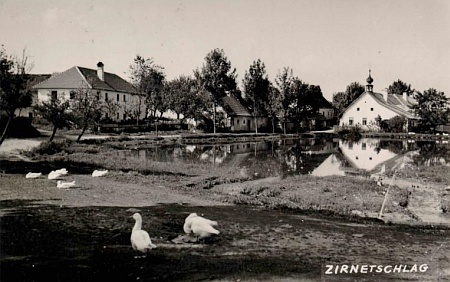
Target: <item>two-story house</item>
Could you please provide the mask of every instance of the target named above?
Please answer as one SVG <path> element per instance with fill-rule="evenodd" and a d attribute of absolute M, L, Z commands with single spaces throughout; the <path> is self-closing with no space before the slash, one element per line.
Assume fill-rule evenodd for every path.
<path fill-rule="evenodd" d="M 74 99 L 77 90 L 83 88 L 88 88 L 95 94 L 97 98 L 101 100 L 106 107 L 102 118 L 108 118 L 114 121 L 120 121 L 129 118 L 128 113 L 135 108 L 140 109 L 140 119 L 146 118 L 146 110 L 141 96 L 138 92 L 131 84 L 115 74 L 104 71 L 104 63 L 98 62 L 96 70 L 83 67 L 75 66 L 63 72 L 55 74 L 34 86 L 34 89 L 37 89 L 37 103 L 44 101 L 48 101 L 52 99 L 58 99 L 67 100 Z M 108 104 L 115 104 L 115 107 L 108 107 Z M 115 108 L 112 112 L 108 108 Z"/>

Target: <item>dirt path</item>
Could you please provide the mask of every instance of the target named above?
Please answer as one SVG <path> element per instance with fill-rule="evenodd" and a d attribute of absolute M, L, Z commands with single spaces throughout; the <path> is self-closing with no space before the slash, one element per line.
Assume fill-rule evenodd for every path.
<path fill-rule="evenodd" d="M 403 229 L 378 223 L 370 224 L 361 224 L 315 218 L 277 211 L 269 211 L 254 207 L 232 206 L 200 207 L 184 205 L 163 205 L 136 208 L 120 207 L 64 207 L 43 205 L 24 207 L 31 203 L 14 201 L 2 201 L 2 209 L 8 209 L 1 218 L 1 281 L 107 281 L 111 279 L 115 281 L 339 281 L 446 281 L 450 278 L 449 236 L 448 231 L 420 229 Z M 191 212 L 196 212 L 219 222 L 220 235 L 204 244 L 174 244 L 170 240 L 182 234 L 183 219 Z M 143 228 L 149 232 L 158 247 L 144 259 L 135 259 L 129 241 L 130 232 L 133 222 L 130 216 L 139 210 L 144 219 Z M 426 271 L 379 273 L 326 274 L 326 265 L 336 266 L 341 264 L 386 266 L 407 265 L 410 270 L 414 265 L 427 265 Z"/>

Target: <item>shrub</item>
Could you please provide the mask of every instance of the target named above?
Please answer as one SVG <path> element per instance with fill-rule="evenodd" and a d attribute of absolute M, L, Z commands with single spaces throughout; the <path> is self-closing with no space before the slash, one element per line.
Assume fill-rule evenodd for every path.
<path fill-rule="evenodd" d="M 71 146 L 72 142 L 72 141 L 68 139 L 67 139 L 62 140 L 49 142 L 44 142 L 40 144 L 37 148 L 31 151 L 32 154 L 45 155 L 43 154 L 52 155 L 58 153 L 65 150 Z"/>

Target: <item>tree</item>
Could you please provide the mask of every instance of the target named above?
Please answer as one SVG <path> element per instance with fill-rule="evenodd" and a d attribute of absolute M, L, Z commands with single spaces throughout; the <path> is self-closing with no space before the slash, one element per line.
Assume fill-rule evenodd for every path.
<path fill-rule="evenodd" d="M 164 92 L 163 91 L 165 80 L 165 75 L 162 67 L 154 64 L 153 59 L 146 59 L 138 54 L 134 60 L 132 65 L 130 65 L 130 78 L 133 85 L 137 90 L 139 94 L 142 94 L 146 96 L 145 102 L 147 110 L 146 115 L 149 111 L 152 118 L 156 116 L 156 111 L 164 112 L 167 106 L 163 97 Z"/>
<path fill-rule="evenodd" d="M 145 100 L 145 96 L 140 94 L 136 94 L 138 95 L 132 95 L 126 105 L 124 109 L 124 114 L 136 120 L 136 125 L 139 125 L 139 120 L 141 116 L 142 110 L 141 111 L 143 103 L 144 105 Z"/>
<path fill-rule="evenodd" d="M 399 79 L 399 80 L 393 82 L 387 89 L 387 93 L 390 94 L 397 94 L 401 95 L 405 92 L 409 95 L 414 92 L 414 89 L 411 89 L 411 85 L 410 84 L 408 85 L 404 82 Z"/>
<path fill-rule="evenodd" d="M 246 100 L 248 105 L 250 105 L 253 109 L 255 128 L 256 133 L 258 133 L 257 120 L 257 115 L 263 115 L 267 114 L 267 105 L 269 101 L 269 89 L 270 83 L 266 72 L 264 63 L 259 59 L 258 60 L 253 62 L 253 63 L 250 67 L 248 73 L 246 70 L 245 76 L 243 80 L 243 86 Z"/>
<path fill-rule="evenodd" d="M 332 101 L 333 107 L 340 113 L 342 113 L 345 109 L 347 106 L 347 104 L 345 92 L 338 92 L 333 94 Z"/>
<path fill-rule="evenodd" d="M 363 93 L 364 93 L 365 89 L 362 85 L 357 82 L 354 82 L 347 86 L 347 87 L 345 92 L 340 92 L 333 94 L 333 106 L 341 113 L 355 100 Z"/>
<path fill-rule="evenodd" d="M 70 128 L 71 124 L 72 116 L 69 109 L 70 105 L 69 101 L 62 101 L 58 99 L 51 99 L 50 101 L 46 101 L 34 106 L 34 108 L 38 115 L 50 122 L 53 126 L 52 134 L 49 141 L 51 142 L 54 139 L 57 129 L 61 129 L 66 127 Z"/>
<path fill-rule="evenodd" d="M 277 88 L 270 84 L 269 88 L 268 103 L 266 107 L 266 110 L 268 114 L 272 121 L 272 133 L 275 133 L 275 121 L 278 113 L 282 111 L 281 110 L 280 91 Z"/>
<path fill-rule="evenodd" d="M 289 117 L 289 109 L 291 104 L 292 90 L 292 85 L 295 79 L 293 76 L 293 71 L 289 67 L 285 67 L 281 73 L 279 72 L 275 80 L 278 90 L 278 97 L 271 101 L 277 103 L 273 107 L 278 110 L 277 116 L 279 117 L 282 123 L 283 129 L 283 133 L 286 134 L 286 123 Z"/>
<path fill-rule="evenodd" d="M 421 125 L 424 130 L 430 130 L 434 132 L 437 125 L 446 124 L 449 122 L 449 98 L 446 97 L 444 93 L 436 90 L 437 89 L 430 88 L 422 93 L 418 92 L 415 93 L 414 97 L 417 103 L 411 107 L 415 113 L 421 120 Z"/>
<path fill-rule="evenodd" d="M 103 102 L 102 106 L 103 107 L 102 111 L 107 114 L 106 117 L 106 122 L 107 122 L 111 121 L 111 117 L 115 116 L 119 110 L 120 107 L 118 103 L 113 99 L 109 99 Z"/>
<path fill-rule="evenodd" d="M 223 50 L 217 48 L 208 53 L 205 59 L 205 63 L 199 73 L 200 82 L 203 88 L 210 93 L 213 106 L 213 123 L 214 133 L 216 133 L 216 107 L 222 97 L 226 96 L 229 91 L 236 90 L 237 86 L 236 79 L 237 78 L 236 69 L 231 69 L 231 62 L 227 58 Z"/>
<path fill-rule="evenodd" d="M 310 116 L 313 110 L 312 105 L 311 107 L 310 99 L 308 91 L 309 85 L 303 82 L 299 78 L 294 78 L 294 79 L 291 85 L 291 95 L 289 101 L 289 118 L 293 121 L 296 126 L 297 132 L 301 123 L 306 117 Z"/>
<path fill-rule="evenodd" d="M 31 92 L 27 84 L 29 78 L 28 73 L 31 67 L 27 65 L 27 60 L 28 58 L 24 50 L 20 59 L 16 57 L 8 56 L 2 44 L 0 51 L 0 110 L 5 112 L 7 116 L 7 121 L 0 139 L 0 146 L 6 138 L 9 127 L 17 109 L 24 108 L 31 106 L 32 96 Z"/>
<path fill-rule="evenodd" d="M 168 104 L 166 99 L 167 93 L 164 88 L 165 82 L 165 75 L 162 71 L 162 69 L 154 68 L 149 71 L 149 74 L 145 77 L 143 81 L 145 94 L 146 94 L 146 98 L 145 102 L 152 118 L 156 118 L 156 112 L 159 112 L 161 117 L 168 107 Z"/>
<path fill-rule="evenodd" d="M 81 128 L 81 131 L 77 138 L 76 142 L 80 141 L 82 136 L 86 130 L 90 126 L 97 126 L 99 122 L 103 112 L 103 106 L 100 100 L 98 95 L 93 91 L 91 86 L 93 80 L 87 77 L 87 82 L 82 83 L 79 88 L 74 91 L 70 93 L 71 97 L 70 104 L 71 113 L 73 117 L 73 121 Z M 90 81 L 91 83 L 87 83 Z"/>
<path fill-rule="evenodd" d="M 169 109 L 173 111 L 177 114 L 177 119 L 180 119 L 180 115 L 184 116 L 181 121 L 182 123 L 185 118 L 191 118 L 195 120 L 199 119 L 207 107 L 207 103 L 208 99 L 206 93 L 197 85 L 196 80 L 189 76 L 182 75 L 165 84 L 169 94 L 167 98 L 169 102 Z"/>

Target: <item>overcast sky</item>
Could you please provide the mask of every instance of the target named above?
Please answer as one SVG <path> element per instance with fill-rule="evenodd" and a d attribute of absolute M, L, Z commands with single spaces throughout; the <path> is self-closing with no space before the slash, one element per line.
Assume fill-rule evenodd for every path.
<path fill-rule="evenodd" d="M 398 79 L 411 84 L 417 90 L 422 91 L 432 87 L 450 94 L 450 0 L 381 0 L 373 1 L 351 0 L 265 0 L 230 0 L 226 1 L 200 0 L 171 1 L 125 0 L 62 0 L 58 1 L 28 0 L 0 0 L 0 42 L 9 54 L 20 54 L 25 47 L 34 65 L 31 74 L 60 72 L 75 66 L 95 68 L 98 61 L 105 63 L 105 71 L 115 73 L 126 79 L 129 79 L 129 67 L 137 53 L 164 67 L 168 80 L 183 74 L 190 75 L 193 69 L 201 67 L 208 52 L 220 47 L 237 70 L 239 84 L 252 62 L 259 58 L 265 63 L 269 79 L 273 82 L 279 71 L 286 67 L 293 69 L 294 75 L 310 84 L 320 85 L 325 97 L 330 100 L 333 93 L 344 90 L 349 83 L 356 81 L 364 85 L 370 68 L 374 79 L 374 90 L 380 92 Z"/>

